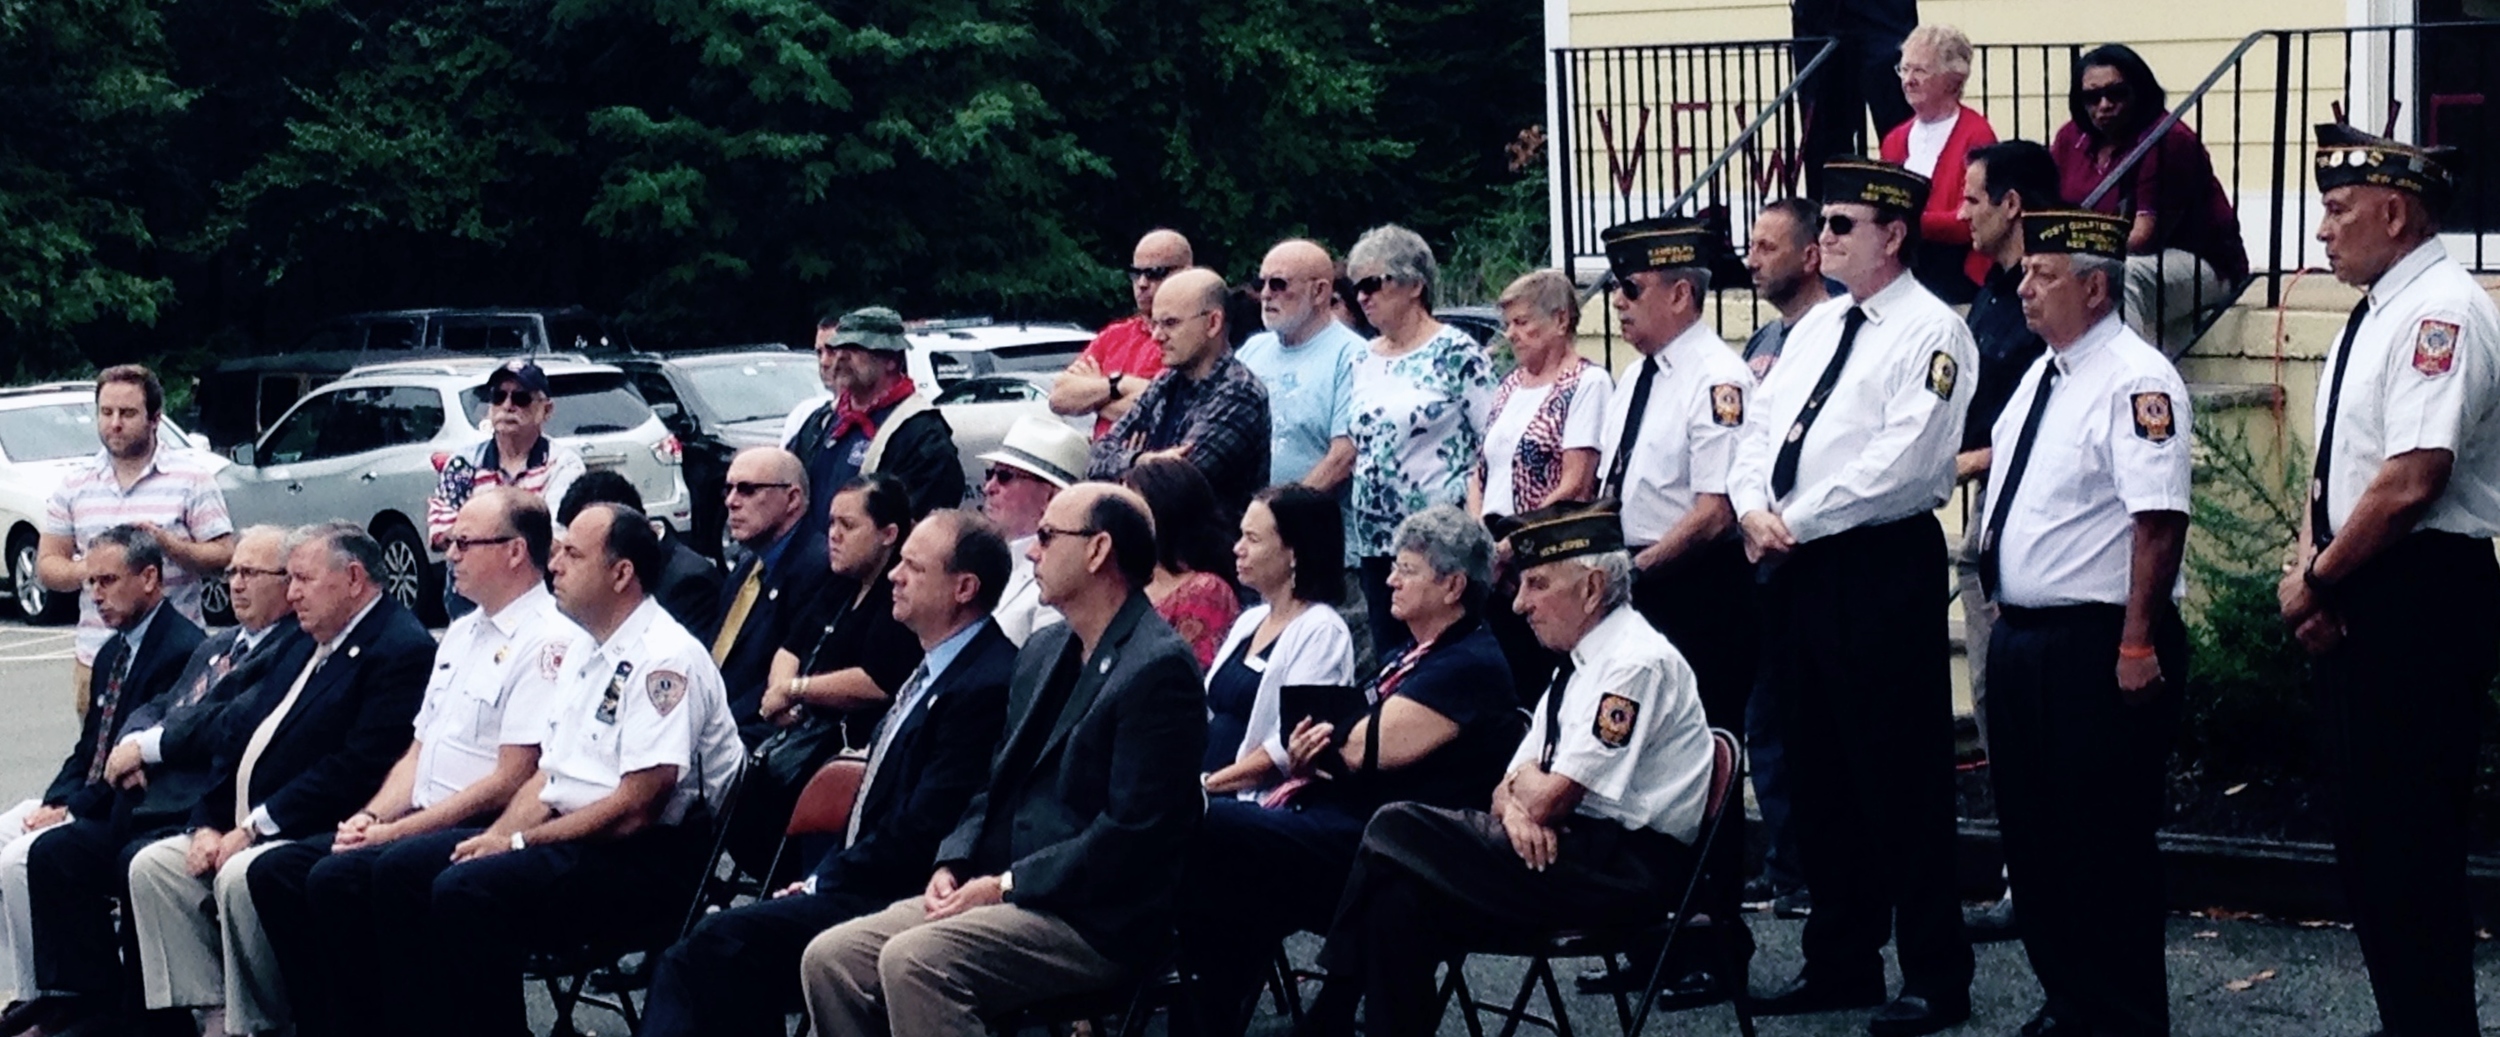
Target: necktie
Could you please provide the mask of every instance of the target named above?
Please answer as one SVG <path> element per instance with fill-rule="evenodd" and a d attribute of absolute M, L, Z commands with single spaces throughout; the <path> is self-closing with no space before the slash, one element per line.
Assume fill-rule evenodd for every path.
<path fill-rule="evenodd" d="M 2320 436 L 2317 447 L 2311 491 L 2310 512 L 2311 539 L 2314 549 L 2323 550 L 2333 539 L 2329 514 L 2329 484 L 2341 391 L 2358 330 L 2370 308 L 2370 298 L 2365 294 L 2359 304 L 2352 310 L 2338 348 Z"/>
<path fill-rule="evenodd" d="M 1549 772 L 1556 753 L 1559 739 L 1560 706 L 1565 695 L 1568 683 L 1576 668 L 1574 661 L 1566 654 L 1553 676 L 1544 695 L 1545 728 L 1542 750 L 1539 760 L 1539 770 Z"/>
<path fill-rule="evenodd" d="M 309 681 L 330 655 L 332 645 L 320 645 L 280 702 L 253 732 L 241 757 L 236 778 L 234 822 L 238 828 L 248 823 L 251 806 L 249 796 L 251 781 L 256 764 Z"/>
<path fill-rule="evenodd" d="M 1812 391 L 1776 458 L 1771 480 L 1773 499 L 1784 497 L 1794 488 L 1804 439 L 1833 391 L 1852 350 L 1856 339 L 1866 320 L 1866 315 L 1862 308 L 1854 306 L 1847 311 L 1842 334 L 1835 352 Z"/>
<path fill-rule="evenodd" d="M 2050 395 L 2059 374 L 2059 366 L 2052 356 L 2047 360 L 2041 381 L 2027 412 L 2003 481 L 1990 504 L 1989 518 L 1980 546 L 1979 573 L 1983 588 L 1991 600 L 1996 596 L 1999 579 L 1999 542 L 2009 517 L 2043 418 Z"/>
<path fill-rule="evenodd" d="M 712 647 L 712 657 L 716 665 L 724 664 L 727 656 L 735 645 L 736 639 L 760 594 L 763 565 L 760 560 L 749 571 L 744 581 L 740 584 Z"/>
<path fill-rule="evenodd" d="M 1624 425 L 1617 440 L 1614 457 L 1600 491 L 1601 498 L 1619 498 L 1630 459 L 1660 365 L 1656 357 L 1644 357 L 1640 374 L 1635 384 Z"/>
<path fill-rule="evenodd" d="M 97 734 L 87 778 L 91 784 L 102 780 L 109 755 L 115 744 L 115 727 L 121 690 L 131 667 L 136 648 L 125 638 L 121 639 L 120 652 L 100 698 L 94 705 L 98 720 Z"/>
<path fill-rule="evenodd" d="M 865 772 L 849 817 L 844 843 L 846 847 L 856 842 L 862 827 L 869 792 L 879 775 L 892 741 L 902 724 L 905 714 L 915 707 L 930 678 L 928 664 L 924 659 L 907 680 L 896 697 L 894 705 L 879 721 L 871 741 L 872 746 Z"/>

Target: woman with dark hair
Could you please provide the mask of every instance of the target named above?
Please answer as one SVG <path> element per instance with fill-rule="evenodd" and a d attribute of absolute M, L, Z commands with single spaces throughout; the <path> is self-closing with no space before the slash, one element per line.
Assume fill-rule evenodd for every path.
<path fill-rule="evenodd" d="M 1195 466 L 1178 458 L 1156 457 L 1141 461 L 1121 477 L 1123 483 L 1146 499 L 1156 530 L 1157 563 L 1146 593 L 1157 611 L 1191 645 L 1203 669 L 1212 666 L 1219 642 L 1239 614 L 1239 599 L 1232 585 L 1231 556 L 1224 548 L 1224 532 L 1211 486 Z"/>
<path fill-rule="evenodd" d="M 800 790 L 821 763 L 844 748 L 866 749 L 878 720 L 923 656 L 916 636 L 894 619 L 890 572 L 912 527 L 910 498 L 902 483 L 888 474 L 868 474 L 845 483 L 831 499 L 826 537 L 828 565 L 833 575 L 809 610 L 793 617 L 771 667 L 759 714 L 783 729 L 757 748 L 768 766 L 751 768 L 732 827 L 731 852 L 748 872 L 759 875 L 768 863 Z M 785 867 L 816 859 L 812 853 L 786 854 Z"/>
<path fill-rule="evenodd" d="M 1199 979 L 1200 1019 L 1212 1034 L 1239 1034 L 1278 942 L 1297 930 L 1325 931 L 1371 815 L 1388 802 L 1411 801 L 1455 809 L 1484 807 L 1527 728 L 1499 647 L 1482 622 L 1491 586 L 1494 546 L 1484 526 L 1454 505 L 1419 511 L 1396 529 L 1388 597 L 1406 637 L 1382 654 L 1383 668 L 1366 689 L 1367 711 L 1351 717 L 1301 719 L 1286 738 L 1285 782 L 1258 799 L 1215 799 L 1191 857 L 1180 925 L 1187 965 Z"/>
<path fill-rule="evenodd" d="M 2248 274 L 2248 261 L 2235 211 L 2201 140 L 2183 119 L 2170 127 L 2140 162 L 2091 208 L 2099 212 L 2131 217 L 2123 317 L 2138 333 L 2174 359 L 2189 346 L 2197 311 L 2230 302 L 2226 295 Z M 2085 53 L 2075 64 L 2070 95 L 2071 120 L 2058 131 L 2050 148 L 2059 170 L 2059 194 L 2080 206 L 2169 113 L 2166 93 L 2143 58 L 2124 44 L 2106 44 Z"/>
<path fill-rule="evenodd" d="M 1291 765 L 1279 716 L 1281 688 L 1306 685 L 1350 686 L 1354 679 L 1351 633 L 1335 605 L 1343 596 L 1341 509 L 1333 496 L 1298 484 L 1281 484 L 1259 492 L 1245 511 L 1233 555 L 1241 582 L 1264 600 L 1242 613 L 1217 652 L 1206 678 L 1210 719 L 1203 783 L 1209 794 L 1251 796 L 1275 783 Z"/>

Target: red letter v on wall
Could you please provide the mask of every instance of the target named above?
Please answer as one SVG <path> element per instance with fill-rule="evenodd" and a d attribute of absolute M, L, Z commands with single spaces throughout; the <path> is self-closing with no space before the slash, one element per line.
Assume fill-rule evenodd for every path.
<path fill-rule="evenodd" d="M 1610 112 L 1602 109 L 1595 113 L 1608 155 L 1610 173 L 1620 194 L 1628 197 L 1631 193 L 1645 155 L 1647 130 L 1652 114 L 1651 107 L 1643 106 L 1639 110 L 1639 119 L 1629 151 L 1628 164 L 1617 146 Z"/>

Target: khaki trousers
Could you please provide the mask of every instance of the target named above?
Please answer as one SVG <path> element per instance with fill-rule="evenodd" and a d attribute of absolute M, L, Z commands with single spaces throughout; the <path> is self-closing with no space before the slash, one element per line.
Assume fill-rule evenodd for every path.
<path fill-rule="evenodd" d="M 191 837 L 185 833 L 161 840 L 140 850 L 131 863 L 129 907 L 141 960 L 143 1001 L 148 1009 L 225 1007 L 230 1033 L 258 1033 L 283 1029 L 292 1021 L 284 986 L 245 878 L 252 861 L 286 841 L 264 841 L 236 855 L 210 877 L 192 876 L 185 865 Z"/>
<path fill-rule="evenodd" d="M 813 1032 L 819 1037 L 986 1035 L 984 1018 L 1052 999 L 1105 989 L 1121 981 L 1128 972 L 1095 951 L 1071 926 L 1049 914 L 1004 904 L 980 907 L 935 923 L 924 921 L 923 898 L 915 894 L 878 913 L 843 923 L 815 937 L 802 955 L 800 977 Z"/>

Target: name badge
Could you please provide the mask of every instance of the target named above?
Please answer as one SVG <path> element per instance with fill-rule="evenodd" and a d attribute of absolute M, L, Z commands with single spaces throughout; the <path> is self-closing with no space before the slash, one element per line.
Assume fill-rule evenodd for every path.
<path fill-rule="evenodd" d="M 1245 655 L 1242 660 L 1245 667 L 1254 673 L 1263 674 L 1268 670 L 1268 661 L 1255 655 Z"/>

